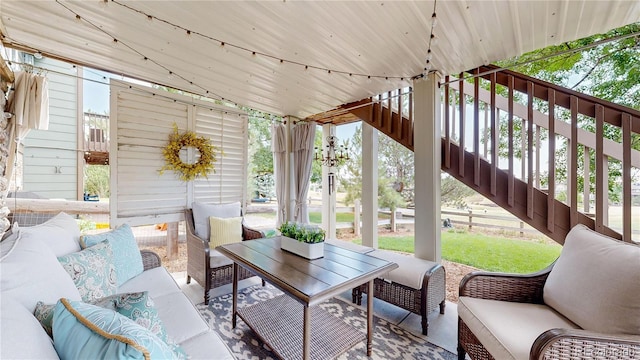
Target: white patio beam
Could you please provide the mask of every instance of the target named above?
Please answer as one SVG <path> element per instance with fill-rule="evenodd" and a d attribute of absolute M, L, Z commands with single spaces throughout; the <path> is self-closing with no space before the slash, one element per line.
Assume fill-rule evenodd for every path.
<path fill-rule="evenodd" d="M 414 97 L 414 144 L 415 178 L 415 236 L 414 240 L 415 257 L 437 262 L 441 262 L 441 226 L 440 191 L 441 173 L 440 169 L 441 161 L 441 133 L 440 110 L 440 92 L 438 88 L 438 75 L 431 73 L 426 78 L 416 80 L 413 87 Z"/>
<path fill-rule="evenodd" d="M 378 249 L 378 166 L 378 131 L 367 123 L 362 121 L 362 245 Z"/>

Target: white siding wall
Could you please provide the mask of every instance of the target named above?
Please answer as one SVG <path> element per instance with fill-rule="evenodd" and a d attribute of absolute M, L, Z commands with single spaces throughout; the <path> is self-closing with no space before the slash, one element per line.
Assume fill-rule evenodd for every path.
<path fill-rule="evenodd" d="M 113 227 L 126 222 L 132 225 L 141 225 L 183 220 L 183 208 L 190 206 L 194 199 L 210 203 L 220 203 L 245 200 L 247 179 L 246 114 L 225 113 L 225 108 L 202 102 L 193 105 L 190 98 L 112 80 L 111 91 L 111 148 L 110 153 L 111 175 L 111 223 Z M 167 171 L 161 176 L 158 171 L 164 164 L 162 150 L 166 145 L 174 123 L 178 126 L 180 133 L 191 130 L 202 136 L 210 138 L 215 146 L 222 150 L 215 165 L 216 173 L 212 173 L 205 179 L 199 179 L 186 183 L 178 179 L 174 171 Z"/>
<path fill-rule="evenodd" d="M 46 73 L 49 87 L 49 130 L 31 130 L 24 141 L 23 164 L 23 191 L 34 192 L 48 198 L 62 198 L 76 201 L 77 193 L 77 156 L 81 155 L 77 142 L 77 105 L 78 93 L 76 77 L 76 70 L 71 64 L 49 59 L 44 59 L 36 62 L 36 66 L 47 68 L 56 71 Z M 61 173 L 56 173 L 56 166 L 60 169 Z M 71 76 L 64 75 L 57 72 L 73 75 Z"/>

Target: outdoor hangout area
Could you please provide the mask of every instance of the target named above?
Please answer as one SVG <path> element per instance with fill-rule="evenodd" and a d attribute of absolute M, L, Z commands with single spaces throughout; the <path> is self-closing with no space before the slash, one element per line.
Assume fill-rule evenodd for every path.
<path fill-rule="evenodd" d="M 153 2 L 137 0 L 39 1 L 0 1 L 0 359 L 398 359 L 471 360 L 640 359 L 640 124 L 640 3 L 631 1 L 508 1 L 173 1 Z"/>

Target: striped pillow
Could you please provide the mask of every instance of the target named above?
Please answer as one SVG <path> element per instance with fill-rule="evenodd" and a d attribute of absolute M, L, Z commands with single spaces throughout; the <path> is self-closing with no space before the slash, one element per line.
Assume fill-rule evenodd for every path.
<path fill-rule="evenodd" d="M 210 237 L 210 248 L 215 249 L 216 246 L 233 243 L 242 241 L 242 217 L 220 218 L 211 216 L 209 219 L 211 232 Z"/>

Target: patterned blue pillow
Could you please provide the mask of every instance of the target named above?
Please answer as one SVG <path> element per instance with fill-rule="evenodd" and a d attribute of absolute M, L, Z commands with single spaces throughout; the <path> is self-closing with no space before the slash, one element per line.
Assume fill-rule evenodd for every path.
<path fill-rule="evenodd" d="M 180 351 L 174 351 L 173 347 L 167 344 L 148 330 L 112 310 L 85 303 L 63 299 L 56 304 L 53 317 L 54 346 L 61 359 L 184 359 L 184 353 Z"/>
<path fill-rule="evenodd" d="M 138 275 L 144 271 L 144 268 L 141 255 L 131 228 L 127 223 L 111 231 L 93 235 L 85 235 L 80 237 L 80 244 L 83 249 L 93 246 L 105 240 L 109 241 L 113 250 L 114 262 L 117 274 L 117 285 L 120 286 L 130 279 Z"/>
<path fill-rule="evenodd" d="M 71 277 L 78 290 L 83 301 L 91 301 L 111 295 L 116 294 L 117 286 L 116 269 L 114 266 L 113 254 L 109 242 L 105 241 L 95 246 L 83 250 L 78 252 L 69 254 L 58 258 L 64 269 Z"/>
<path fill-rule="evenodd" d="M 164 341 L 168 341 L 166 330 L 162 322 L 159 317 L 153 301 L 148 295 L 148 292 L 144 292 L 117 294 L 102 298 L 89 302 L 90 304 L 115 311 L 125 316 L 150 331 Z M 34 314 L 50 337 L 53 337 L 52 332 L 52 323 L 55 304 L 46 304 L 38 301 Z"/>

